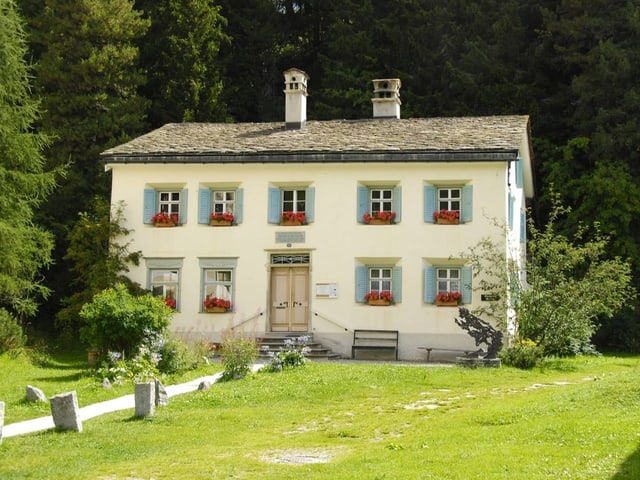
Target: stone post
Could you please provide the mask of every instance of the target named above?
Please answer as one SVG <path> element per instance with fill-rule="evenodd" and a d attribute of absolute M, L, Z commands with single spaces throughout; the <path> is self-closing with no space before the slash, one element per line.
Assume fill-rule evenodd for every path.
<path fill-rule="evenodd" d="M 155 414 L 155 382 L 147 382 L 143 383 L 135 383 L 135 416 L 139 418 L 141 417 L 152 416 Z"/>
<path fill-rule="evenodd" d="M 76 391 L 57 395 L 50 398 L 50 404 L 55 427 L 60 430 L 70 430 L 80 432 L 82 432 L 82 423 L 79 410 Z"/>

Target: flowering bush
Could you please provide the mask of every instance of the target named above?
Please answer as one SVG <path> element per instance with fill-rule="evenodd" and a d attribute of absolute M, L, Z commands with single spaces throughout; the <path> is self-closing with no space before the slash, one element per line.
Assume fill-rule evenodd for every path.
<path fill-rule="evenodd" d="M 273 372 L 277 372 L 281 371 L 285 368 L 292 368 L 304 366 L 307 360 L 306 356 L 311 351 L 307 345 L 309 338 L 308 336 L 302 336 L 295 338 L 285 338 L 284 345 L 278 352 L 270 352 L 268 346 L 261 347 L 261 351 L 266 352 L 271 358 L 271 362 L 262 369 L 264 371 Z"/>
<path fill-rule="evenodd" d="M 177 305 L 177 303 L 175 299 L 170 297 L 166 297 L 164 300 L 165 305 L 166 305 L 172 309 L 176 309 Z"/>
<path fill-rule="evenodd" d="M 165 212 L 159 212 L 154 215 L 151 219 L 152 223 L 161 223 L 166 224 L 171 223 L 178 224 L 179 218 L 177 214 L 169 214 Z"/>
<path fill-rule="evenodd" d="M 460 219 L 460 215 L 459 211 L 455 210 L 450 210 L 442 209 L 434 212 L 433 215 L 434 220 L 440 219 L 444 219 L 452 222 Z"/>
<path fill-rule="evenodd" d="M 280 218 L 281 222 L 284 221 L 297 221 L 301 223 L 305 223 L 306 221 L 306 216 L 304 212 L 295 212 L 287 211 L 289 212 L 285 212 L 281 213 Z"/>
<path fill-rule="evenodd" d="M 396 217 L 396 212 L 378 211 L 371 214 L 367 213 L 363 214 L 363 219 L 364 223 L 370 223 L 372 219 L 376 219 L 393 222 Z"/>
<path fill-rule="evenodd" d="M 223 307 L 228 310 L 231 306 L 231 301 L 215 297 L 209 297 L 204 300 L 203 304 L 205 309 L 217 307 Z"/>
<path fill-rule="evenodd" d="M 444 302 L 457 302 L 462 298 L 462 294 L 458 292 L 446 292 L 444 293 L 439 293 L 436 297 L 437 301 Z"/>
<path fill-rule="evenodd" d="M 393 296 L 391 292 L 387 291 L 371 291 L 373 292 L 368 292 L 365 296 L 366 301 L 373 300 L 384 300 L 389 302 L 393 302 Z"/>
<path fill-rule="evenodd" d="M 233 222 L 235 218 L 233 213 L 215 213 L 215 212 L 210 214 L 210 220 L 215 221 L 226 221 Z"/>

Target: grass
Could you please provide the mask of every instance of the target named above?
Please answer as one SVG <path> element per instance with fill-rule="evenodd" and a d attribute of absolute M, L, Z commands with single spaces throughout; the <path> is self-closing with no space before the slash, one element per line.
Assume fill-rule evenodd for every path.
<path fill-rule="evenodd" d="M 640 365 L 639 357 L 605 356 L 556 361 L 534 370 L 438 368 L 384 364 L 311 363 L 303 368 L 275 374 L 262 373 L 239 381 L 216 384 L 208 392 L 195 392 L 171 398 L 169 406 L 158 409 L 153 419 L 133 420 L 133 411 L 116 412 L 84 422 L 84 433 L 48 432 L 4 439 L 0 449 L 0 478 L 63 478 L 70 475 L 79 479 L 248 479 L 252 478 L 359 479 L 640 479 L 640 386 L 637 381 Z M 54 374 L 38 372 L 38 376 L 71 388 L 71 376 L 80 375 L 78 397 L 95 395 L 95 382 L 74 367 Z M 1 375 L 0 396 L 19 388 L 7 405 L 7 418 L 13 409 L 25 408 L 14 400 L 24 395 L 23 384 L 36 381 L 30 378 Z M 13 362 L 0 357 L 0 372 Z"/>

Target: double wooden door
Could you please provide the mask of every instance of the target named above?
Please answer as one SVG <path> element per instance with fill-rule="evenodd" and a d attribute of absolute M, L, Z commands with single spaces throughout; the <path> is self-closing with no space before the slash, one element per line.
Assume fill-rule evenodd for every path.
<path fill-rule="evenodd" d="M 309 266 L 271 266 L 271 308 L 270 317 L 271 331 L 290 332 L 307 332 L 309 327 Z"/>

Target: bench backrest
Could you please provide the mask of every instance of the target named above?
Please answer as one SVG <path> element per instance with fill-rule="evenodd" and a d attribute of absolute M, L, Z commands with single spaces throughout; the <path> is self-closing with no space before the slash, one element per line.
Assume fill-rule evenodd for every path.
<path fill-rule="evenodd" d="M 391 330 L 366 330 L 358 329 L 354 331 L 354 344 L 364 344 L 368 343 L 373 344 L 378 344 L 383 342 L 387 343 L 391 342 L 397 346 L 399 333 L 400 332 Z"/>

